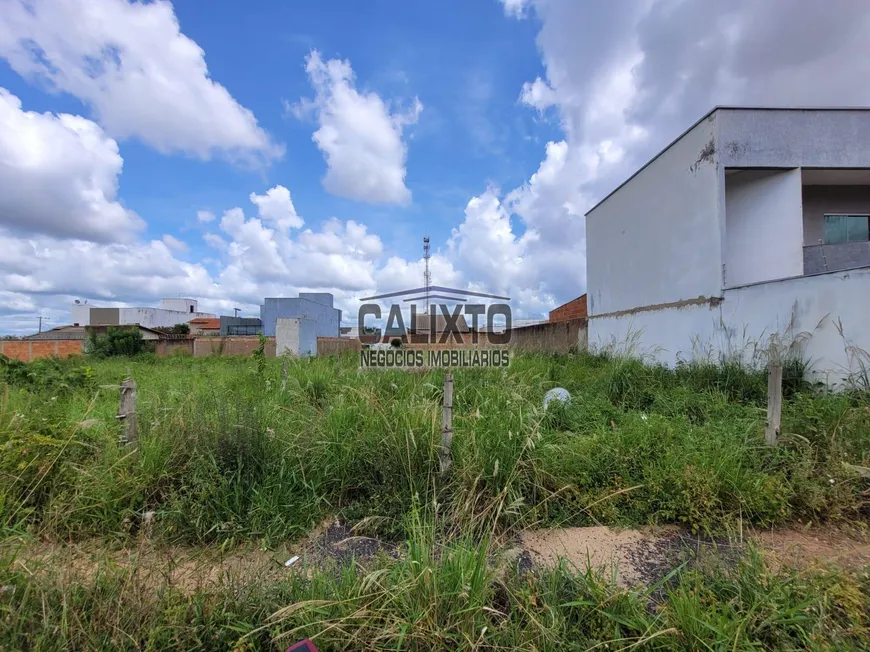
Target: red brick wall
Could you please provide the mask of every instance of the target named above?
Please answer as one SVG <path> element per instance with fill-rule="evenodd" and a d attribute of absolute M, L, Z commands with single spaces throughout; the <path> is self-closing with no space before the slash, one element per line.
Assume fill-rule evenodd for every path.
<path fill-rule="evenodd" d="M 427 348 L 430 344 L 442 348 L 456 348 L 471 347 L 487 343 L 485 334 L 477 334 L 477 343 L 474 342 L 475 334 L 471 332 L 450 333 L 445 337 L 444 332 L 434 334 L 434 342 L 430 342 L 430 333 L 408 333 L 405 338 L 404 346 L 415 348 Z M 394 339 L 402 339 L 401 337 L 395 336 L 383 336 L 379 342 L 386 344 L 391 344 Z M 457 336 L 460 338 L 461 342 L 456 341 Z M 447 341 L 441 343 L 442 337 Z M 364 342 L 369 345 L 372 342 Z"/>
<path fill-rule="evenodd" d="M 236 356 L 234 355 L 249 356 L 259 347 L 259 339 L 255 336 L 221 337 L 206 336 L 195 338 L 193 353 L 195 357 L 204 357 L 213 355 Z M 265 357 L 276 357 L 276 343 L 274 337 L 267 337 L 264 349 Z"/>
<path fill-rule="evenodd" d="M 510 344 L 512 348 L 529 351 L 557 353 L 565 353 L 586 348 L 587 334 L 587 319 L 583 318 L 556 322 L 539 324 L 519 328 L 511 330 L 511 339 Z"/>
<path fill-rule="evenodd" d="M 155 348 L 155 354 L 162 357 L 171 355 L 180 351 L 193 355 L 194 351 L 194 339 L 166 339 L 157 341 Z"/>
<path fill-rule="evenodd" d="M 31 341 L 30 358 L 32 360 L 40 358 L 44 358 L 54 356 L 56 349 L 56 341 Z"/>
<path fill-rule="evenodd" d="M 587 309 L 587 294 L 581 296 L 549 312 L 549 322 L 560 322 L 574 319 L 585 318 L 588 316 Z"/>
<path fill-rule="evenodd" d="M 36 359 L 54 356 L 65 358 L 71 355 L 78 355 L 82 353 L 83 341 L 79 340 L 43 340 L 39 341 L 12 340 L 8 341 L 0 341 L 0 353 L 8 357 L 26 362 L 32 361 Z"/>
<path fill-rule="evenodd" d="M 353 338 L 317 337 L 317 356 L 330 355 L 339 355 L 346 351 L 361 351 L 362 345 L 359 339 Z"/>
<path fill-rule="evenodd" d="M 74 355 L 81 355 L 83 352 L 83 346 L 84 342 L 81 340 L 60 340 L 56 342 L 57 346 L 56 353 L 57 357 L 65 358 Z"/>
<path fill-rule="evenodd" d="M 4 341 L 0 343 L 0 353 L 1 353 L 10 358 L 20 360 L 28 363 L 30 358 L 29 349 L 29 342 L 25 341 Z"/>

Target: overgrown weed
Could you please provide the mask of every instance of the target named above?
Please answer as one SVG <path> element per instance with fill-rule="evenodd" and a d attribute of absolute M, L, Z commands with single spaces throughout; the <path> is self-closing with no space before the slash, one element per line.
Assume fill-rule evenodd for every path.
<path fill-rule="evenodd" d="M 870 585 L 868 574 L 836 570 L 771 570 L 753 550 L 736 564 L 673 572 L 653 586 L 630 590 L 616 587 L 593 568 L 574 568 L 564 561 L 554 568 L 530 572 L 499 562 L 488 541 L 460 537 L 442 542 L 439 522 L 412 510 L 407 527 L 408 537 L 396 559 L 381 557 L 364 567 L 355 564 L 300 573 L 287 572 L 286 579 L 228 574 L 213 584 L 195 587 L 192 593 L 171 582 L 154 587 L 154 578 L 141 567 L 100 564 L 85 579 L 74 572 L 47 572 L 31 562 L 22 565 L 12 558 L 0 562 L 0 647 L 7 649 L 62 650 L 71 649 L 280 649 L 297 640 L 310 637 L 320 650 L 637 649 L 670 650 L 723 649 L 867 649 L 870 610 L 866 598 Z"/>
<path fill-rule="evenodd" d="M 442 371 L 361 373 L 352 359 L 277 360 L 224 357 L 50 361 L 5 374 L 0 407 L 0 517 L 6 527 L 55 538 L 128 535 L 148 510 L 156 512 L 156 531 L 171 541 L 201 542 L 268 541 L 300 535 L 329 513 L 355 520 L 376 516 L 379 533 L 402 538 L 413 501 L 438 505 L 439 514 L 460 529 L 482 537 L 534 524 L 605 524 L 678 523 L 705 533 L 729 531 L 741 519 L 763 527 L 798 519 L 860 518 L 869 482 L 849 469 L 868 466 L 870 446 L 870 394 L 821 394 L 799 380 L 799 365 L 786 374 L 782 445 L 771 449 L 763 444 L 766 375 L 741 365 L 682 364 L 672 370 L 624 359 L 583 353 L 575 356 L 517 356 L 508 370 L 458 370 L 455 375 L 453 471 L 448 479 L 437 477 Z M 117 385 L 130 369 L 138 384 L 139 447 L 135 452 L 117 447 Z M 569 389 L 571 402 L 543 411 L 542 395 L 556 385 Z M 42 381 L 56 374 L 87 379 L 79 384 Z"/>

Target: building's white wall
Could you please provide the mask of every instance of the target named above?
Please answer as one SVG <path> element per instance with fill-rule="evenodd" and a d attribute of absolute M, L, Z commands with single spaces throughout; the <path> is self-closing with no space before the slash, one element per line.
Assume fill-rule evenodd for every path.
<path fill-rule="evenodd" d="M 300 298 L 315 302 L 333 309 L 334 296 L 330 293 L 306 292 L 300 292 L 298 296 Z"/>
<path fill-rule="evenodd" d="M 735 171 L 725 176 L 726 207 L 725 212 L 725 259 L 724 278 L 726 287 L 803 275 L 803 231 L 801 169 L 786 170 L 747 170 Z"/>
<path fill-rule="evenodd" d="M 90 312 L 91 306 L 87 304 L 75 304 L 72 306 L 71 315 L 72 323 L 82 326 L 90 325 Z"/>
<path fill-rule="evenodd" d="M 278 318 L 276 321 L 275 333 L 276 341 L 276 355 L 298 355 L 300 344 L 300 322 L 303 321 L 299 318 Z"/>
<path fill-rule="evenodd" d="M 298 298 L 266 298 L 261 308 L 261 318 L 263 329 L 263 335 L 268 336 L 276 336 L 276 319 L 281 318 L 300 318 L 314 321 L 317 325 L 316 336 L 338 337 L 340 333 L 341 311 L 328 306 L 321 302 L 300 297 Z"/>
<path fill-rule="evenodd" d="M 719 352 L 725 349 L 725 343 L 720 341 L 719 322 L 721 315 L 719 309 L 708 304 L 646 311 L 618 316 L 590 318 L 588 326 L 588 344 L 590 349 L 607 351 L 641 358 L 649 362 L 657 362 L 671 366 L 680 360 L 689 360 L 709 357 L 717 361 Z"/>
<path fill-rule="evenodd" d="M 754 340 L 762 341 L 774 333 L 805 341 L 804 355 L 811 365 L 810 369 L 813 376 L 833 385 L 843 382 L 851 374 L 859 373 L 862 367 L 870 371 L 870 353 L 870 302 L 866 301 L 870 293 L 870 270 L 861 269 L 750 286 L 727 291 L 723 305 L 723 319 L 726 324 L 747 325 L 746 335 Z"/>
<path fill-rule="evenodd" d="M 722 295 L 721 191 L 720 174 L 717 165 L 715 113 L 695 127 L 588 214 L 586 225 L 587 237 L 587 258 L 588 310 L 590 315 L 598 315 L 647 306 Z"/>
<path fill-rule="evenodd" d="M 139 324 L 148 328 L 163 327 L 171 327 L 177 324 L 182 324 L 199 317 L 212 318 L 216 316 L 210 313 L 190 313 L 182 311 L 166 310 L 158 308 L 119 308 L 119 324 Z"/>
<path fill-rule="evenodd" d="M 187 298 L 170 298 L 166 299 L 161 299 L 159 303 L 159 309 L 189 313 L 196 313 L 198 305 L 196 300 Z"/>
<path fill-rule="evenodd" d="M 275 333 L 276 341 L 276 356 L 288 354 L 300 357 L 308 357 L 316 355 L 317 339 L 317 323 L 313 320 L 302 318 L 277 318 L 276 323 Z"/>
<path fill-rule="evenodd" d="M 721 109 L 716 112 L 719 137 L 719 161 L 726 167 L 760 167 L 783 168 L 805 167 L 822 168 L 870 168 L 870 110 L 775 110 L 753 109 Z"/>
<path fill-rule="evenodd" d="M 154 331 L 140 329 L 140 333 L 142 336 L 143 340 L 150 341 L 156 341 L 160 339 L 160 335 Z"/>
<path fill-rule="evenodd" d="M 809 361 L 811 376 L 833 386 L 843 383 L 849 376 L 870 368 L 870 356 L 861 352 L 870 352 L 870 330 L 866 326 L 870 321 L 870 270 L 863 269 L 764 283 L 726 290 L 721 304 L 714 307 L 705 304 L 678 309 L 672 308 L 615 317 L 593 318 L 589 324 L 589 343 L 592 348 L 606 348 L 671 365 L 678 361 L 701 358 L 719 361 L 720 355 L 735 356 L 762 364 L 765 357 L 759 353 L 777 338 L 785 342 L 801 341 L 804 358 Z"/>

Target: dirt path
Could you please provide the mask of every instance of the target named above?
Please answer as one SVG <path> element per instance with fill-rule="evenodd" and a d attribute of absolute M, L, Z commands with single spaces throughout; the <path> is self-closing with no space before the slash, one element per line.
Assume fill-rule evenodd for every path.
<path fill-rule="evenodd" d="M 266 550 L 250 545 L 243 545 L 224 551 L 216 547 L 201 547 L 167 546 L 140 539 L 137 545 L 120 547 L 109 542 L 96 540 L 73 544 L 40 543 L 21 539 L 10 539 L 0 543 L 0 556 L 12 560 L 12 564 L 28 573 L 49 573 L 64 582 L 86 582 L 94 579 L 101 570 L 128 570 L 136 582 L 149 587 L 174 587 L 188 594 L 211 586 L 239 581 L 272 583 L 286 578 L 293 574 L 310 574 L 311 570 L 340 566 L 354 561 L 370 559 L 379 554 L 396 555 L 396 546 L 369 537 L 357 536 L 347 525 L 328 519 L 304 539 Z"/>
<path fill-rule="evenodd" d="M 123 569 L 148 587 L 171 586 L 188 593 L 227 582 L 276 582 L 295 574 L 309 575 L 313 569 L 334 567 L 384 554 L 396 557 L 400 548 L 376 539 L 359 536 L 340 522 L 327 521 L 303 540 L 269 551 L 250 546 L 236 547 L 226 553 L 214 548 L 168 547 L 141 541 L 139 546 L 118 548 L 97 541 L 74 545 L 61 545 L 8 540 L 0 544 L 0 553 L 28 573 L 50 573 L 63 582 L 87 582 L 103 569 Z M 836 565 L 842 567 L 870 566 L 870 536 L 834 528 L 786 529 L 752 532 L 741 541 L 695 537 L 677 527 L 628 529 L 585 527 L 526 531 L 520 538 L 520 546 L 508 551 L 513 559 L 521 558 L 521 567 L 544 567 L 556 565 L 563 558 L 582 572 L 590 567 L 605 574 L 622 588 L 654 584 L 681 565 L 736 560 L 752 541 L 758 546 L 773 568 L 788 566 Z"/>
<path fill-rule="evenodd" d="M 751 532 L 740 541 L 695 537 L 678 528 L 615 529 L 606 527 L 585 527 L 527 531 L 521 536 L 522 545 L 536 565 L 553 566 L 562 558 L 582 571 L 590 567 L 611 576 L 618 585 L 628 587 L 655 583 L 681 564 L 695 564 L 709 560 L 737 559 L 751 542 L 756 545 L 773 568 L 784 566 L 802 567 L 832 565 L 851 568 L 870 564 L 870 539 L 866 533 L 848 533 L 833 527 L 806 529 L 783 529 Z"/>

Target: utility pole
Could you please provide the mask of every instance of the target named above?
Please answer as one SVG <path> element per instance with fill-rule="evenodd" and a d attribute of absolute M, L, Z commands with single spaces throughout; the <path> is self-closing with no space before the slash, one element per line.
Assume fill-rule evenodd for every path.
<path fill-rule="evenodd" d="M 234 317 L 238 318 L 238 314 L 240 310 L 239 308 L 234 308 Z"/>
<path fill-rule="evenodd" d="M 38 329 L 38 333 L 42 333 L 42 328 L 43 320 L 48 321 L 51 319 L 45 318 L 41 315 L 38 317 L 39 323 Z"/>

